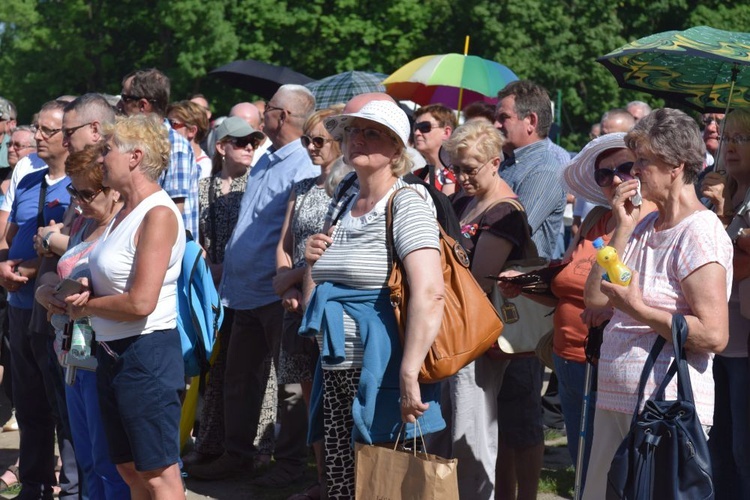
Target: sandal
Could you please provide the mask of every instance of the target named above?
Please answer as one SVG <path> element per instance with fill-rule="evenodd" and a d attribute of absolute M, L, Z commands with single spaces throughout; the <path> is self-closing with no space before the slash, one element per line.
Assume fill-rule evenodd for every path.
<path fill-rule="evenodd" d="M 0 492 L 4 492 L 18 484 L 20 484 L 18 468 L 16 465 L 12 465 L 7 468 L 5 473 L 0 477 Z M 12 478 L 7 477 L 9 472 Z"/>
<path fill-rule="evenodd" d="M 312 484 L 301 493 L 294 494 L 286 500 L 320 500 L 322 497 L 322 488 L 320 482 L 316 482 Z"/>

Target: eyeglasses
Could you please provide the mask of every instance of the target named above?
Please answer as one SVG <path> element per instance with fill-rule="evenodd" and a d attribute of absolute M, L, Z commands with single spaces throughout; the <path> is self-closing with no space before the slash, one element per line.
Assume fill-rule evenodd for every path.
<path fill-rule="evenodd" d="M 95 191 L 83 190 L 80 191 L 75 189 L 71 183 L 65 187 L 67 191 L 71 197 L 79 201 L 88 204 L 92 202 L 95 197 L 105 189 L 103 187 Z"/>
<path fill-rule="evenodd" d="M 303 135 L 300 139 L 303 147 L 308 148 L 311 143 L 313 144 L 315 148 L 320 149 L 324 147 L 326 143 L 332 142 L 333 139 L 327 139 L 321 136 L 311 137 L 307 135 Z"/>
<path fill-rule="evenodd" d="M 433 128 L 440 128 L 440 126 L 432 123 L 428 121 L 422 121 L 414 124 L 414 131 L 418 131 L 424 134 L 430 133 Z"/>
<path fill-rule="evenodd" d="M 294 114 L 287 110 L 286 109 L 274 106 L 269 103 L 267 103 L 264 110 L 263 115 L 267 114 L 273 111 L 282 111 L 286 112 L 289 116 L 295 116 Z"/>
<path fill-rule="evenodd" d="M 75 127 L 67 128 L 62 128 L 63 137 L 67 139 L 71 137 L 75 132 L 84 127 L 90 125 L 94 122 L 88 122 Z"/>
<path fill-rule="evenodd" d="M 235 147 L 241 149 L 245 148 L 249 145 L 251 145 L 252 149 L 256 149 L 259 143 L 258 139 L 252 136 L 247 136 L 243 137 L 232 137 L 228 142 L 232 144 Z"/>
<path fill-rule="evenodd" d="M 731 144 L 741 144 L 750 143 L 750 136 L 746 135 L 737 135 L 733 136 L 720 136 L 718 140 Z"/>
<path fill-rule="evenodd" d="M 627 162 L 618 166 L 614 169 L 600 168 L 594 171 L 594 176 L 596 184 L 601 187 L 608 187 L 612 185 L 615 175 L 624 181 L 634 178 L 630 175 L 634 162 Z"/>
<path fill-rule="evenodd" d="M 706 126 L 711 125 L 709 124 L 715 123 L 720 126 L 722 122 L 722 120 L 717 118 L 713 116 L 707 116 L 702 118 L 702 123 Z"/>
<path fill-rule="evenodd" d="M 365 140 L 369 142 L 381 141 L 384 137 L 388 137 L 395 141 L 395 139 L 391 138 L 384 132 L 380 130 L 372 128 L 349 127 L 345 127 L 345 131 L 350 138 L 354 137 L 361 133 L 363 134 Z"/>
<path fill-rule="evenodd" d="M 36 144 L 24 144 L 17 142 L 9 142 L 8 144 L 8 148 L 11 149 L 15 149 L 36 148 Z"/>
<path fill-rule="evenodd" d="M 483 168 L 497 157 L 493 157 L 480 166 L 480 167 L 468 169 L 461 168 L 460 166 L 455 165 L 451 166 L 451 169 L 456 176 L 463 175 L 472 178 L 476 176 Z"/>
<path fill-rule="evenodd" d="M 48 140 L 53 136 L 62 130 L 62 128 L 59 128 L 53 129 L 43 126 L 39 126 L 38 130 L 43 138 L 46 140 Z"/>
<path fill-rule="evenodd" d="M 168 119 L 168 121 L 172 129 L 177 130 L 178 130 L 187 126 L 187 124 L 179 122 L 174 120 Z"/>

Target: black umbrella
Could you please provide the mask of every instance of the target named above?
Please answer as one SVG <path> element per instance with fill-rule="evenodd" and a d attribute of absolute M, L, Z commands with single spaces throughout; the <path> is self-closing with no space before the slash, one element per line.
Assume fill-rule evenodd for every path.
<path fill-rule="evenodd" d="M 282 84 L 298 84 L 303 85 L 314 81 L 314 79 L 285 67 L 274 65 L 252 59 L 235 61 L 213 70 L 208 74 L 215 76 L 230 86 L 242 89 L 267 99 L 271 98 Z"/>

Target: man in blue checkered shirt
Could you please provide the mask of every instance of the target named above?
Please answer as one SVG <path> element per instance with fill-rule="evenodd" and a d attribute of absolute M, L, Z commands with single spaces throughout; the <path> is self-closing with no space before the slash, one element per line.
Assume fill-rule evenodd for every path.
<path fill-rule="evenodd" d="M 199 171 L 191 146 L 187 140 L 172 129 L 165 117 L 170 95 L 170 80 L 164 73 L 154 68 L 132 72 L 124 77 L 122 83 L 121 99 L 118 106 L 126 115 L 154 113 L 160 116 L 169 132 L 171 148 L 169 167 L 160 175 L 159 184 L 170 196 L 182 213 L 185 227 L 198 240 L 198 224 L 199 210 L 198 193 Z"/>

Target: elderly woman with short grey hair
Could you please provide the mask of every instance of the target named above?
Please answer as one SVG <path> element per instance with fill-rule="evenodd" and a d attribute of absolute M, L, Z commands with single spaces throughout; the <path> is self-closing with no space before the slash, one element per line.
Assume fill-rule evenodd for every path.
<path fill-rule="evenodd" d="M 645 387 L 644 398 L 651 397 L 666 373 L 675 353 L 671 345 L 672 314 L 679 313 L 685 316 L 690 331 L 685 347 L 698 418 L 705 429 L 712 425 L 714 405 L 713 355 L 725 348 L 728 338 L 728 312 L 727 303 L 732 281 L 732 244 L 717 216 L 702 205 L 696 197 L 694 183 L 702 168 L 705 148 L 696 122 L 681 111 L 666 108 L 657 110 L 642 119 L 625 137 L 626 145 L 636 154 L 632 172 L 635 178 L 619 184 L 612 197 L 613 216 L 617 224 L 610 243 L 634 273 L 629 286 L 621 286 L 601 280 L 602 268 L 595 264 L 586 283 L 585 300 L 587 306 L 614 307 L 614 315 L 604 332 L 598 368 L 598 389 L 593 442 L 583 499 L 600 499 L 606 496 L 607 474 L 617 448 L 628 432 L 637 401 L 640 375 L 652 346 L 660 335 L 669 342 L 656 359 L 653 373 Z M 640 186 L 642 198 L 653 202 L 658 209 L 639 220 L 641 205 L 632 201 Z M 665 399 L 676 399 L 676 378 L 667 387 Z"/>

